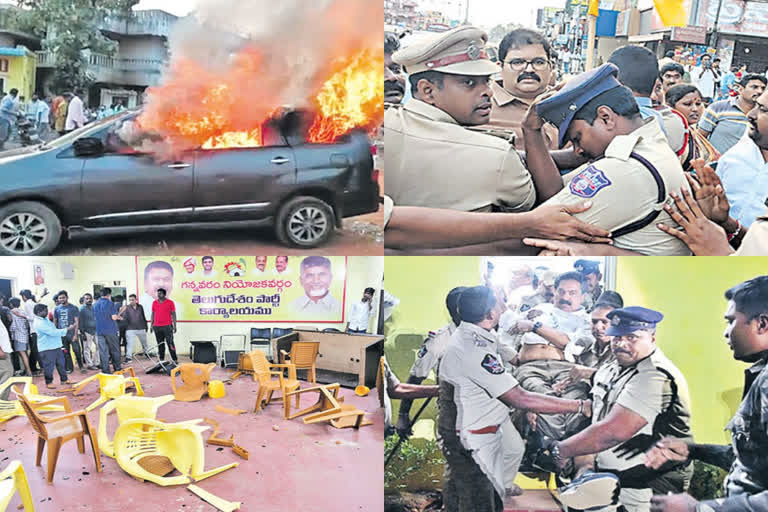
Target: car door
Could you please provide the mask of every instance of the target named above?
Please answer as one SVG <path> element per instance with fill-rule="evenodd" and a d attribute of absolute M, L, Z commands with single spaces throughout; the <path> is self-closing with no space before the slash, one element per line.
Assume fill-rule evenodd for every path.
<path fill-rule="evenodd" d="M 296 163 L 293 149 L 286 145 L 254 148 L 243 148 L 200 150 L 196 151 L 195 166 L 195 183 L 194 187 L 195 203 L 195 221 L 257 220 L 272 215 L 277 206 L 276 202 L 296 181 Z"/>
<path fill-rule="evenodd" d="M 84 158 L 82 181 L 81 217 L 85 226 L 110 226 L 147 225 L 184 222 L 192 220 L 194 170 L 194 153 L 186 153 L 170 162 L 160 162 L 155 154 L 134 151 L 128 146 L 115 147 L 113 136 L 116 126 L 104 133 L 105 154 Z"/>

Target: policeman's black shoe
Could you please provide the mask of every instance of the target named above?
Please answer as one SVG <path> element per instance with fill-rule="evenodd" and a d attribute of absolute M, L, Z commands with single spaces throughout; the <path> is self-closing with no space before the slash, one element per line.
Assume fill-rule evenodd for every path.
<path fill-rule="evenodd" d="M 569 508 L 584 510 L 607 508 L 618 508 L 619 493 L 621 488 L 618 477 L 611 473 L 596 473 L 588 471 L 575 479 L 568 485 L 559 489 L 559 500 Z"/>

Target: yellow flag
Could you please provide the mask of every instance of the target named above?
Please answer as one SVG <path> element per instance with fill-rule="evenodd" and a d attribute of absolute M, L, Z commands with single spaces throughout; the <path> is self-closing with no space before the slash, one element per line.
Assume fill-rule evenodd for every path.
<path fill-rule="evenodd" d="M 588 16 L 589 15 L 596 16 L 596 18 L 599 14 L 599 0 L 589 0 Z"/>
<path fill-rule="evenodd" d="M 684 0 L 654 0 L 655 7 L 663 24 L 668 27 L 673 26 L 686 26 L 688 15 L 684 6 Z"/>

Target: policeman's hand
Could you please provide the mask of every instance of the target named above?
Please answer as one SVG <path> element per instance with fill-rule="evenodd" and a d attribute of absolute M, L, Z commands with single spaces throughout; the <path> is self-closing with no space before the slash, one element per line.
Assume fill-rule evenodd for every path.
<path fill-rule="evenodd" d="M 651 500 L 651 512 L 695 512 L 698 501 L 688 494 L 684 494 L 666 495 L 667 496 L 657 495 L 653 496 Z"/>
<path fill-rule="evenodd" d="M 582 414 L 586 417 L 591 418 L 593 413 L 592 405 L 593 405 L 591 400 L 584 400 L 584 402 Z"/>
<path fill-rule="evenodd" d="M 672 461 L 684 462 L 688 460 L 689 456 L 689 448 L 687 443 L 681 439 L 667 436 L 663 438 L 655 443 L 646 453 L 645 466 L 653 469 L 657 469 L 667 462 Z"/>
<path fill-rule="evenodd" d="M 593 243 L 610 243 L 610 232 L 598 227 L 584 222 L 571 215 L 584 212 L 592 207 L 592 202 L 588 201 L 577 205 L 542 205 L 536 208 L 529 213 L 532 217 L 532 238 L 563 240 L 571 238 Z"/>
<path fill-rule="evenodd" d="M 518 320 L 515 325 L 509 331 L 515 331 L 511 334 L 518 334 L 530 332 L 533 328 L 534 323 L 530 321 L 526 320 Z"/>
<path fill-rule="evenodd" d="M 690 162 L 696 171 L 696 177 L 686 173 L 686 177 L 693 191 L 693 195 L 706 217 L 718 224 L 722 225 L 728 220 L 730 207 L 721 182 L 716 172 L 701 159 L 697 159 Z"/>
<path fill-rule="evenodd" d="M 669 205 L 664 205 L 664 210 L 682 227 L 683 231 L 658 223 L 657 228 L 683 241 L 695 255 L 707 255 L 711 256 L 731 254 L 733 252 L 722 228 L 706 218 L 696 201 L 687 190 L 682 189 L 682 195 L 671 193 L 675 203 L 675 210 Z"/>
<path fill-rule="evenodd" d="M 534 432 L 536 429 L 537 418 L 537 414 L 530 411 L 526 413 L 526 417 L 528 422 L 531 427 L 531 428 Z"/>
<path fill-rule="evenodd" d="M 594 253 L 594 249 L 592 245 L 587 243 L 579 242 L 556 240 L 549 240 L 533 238 L 523 238 L 523 244 L 544 249 L 538 254 L 541 256 L 587 256 Z"/>
<path fill-rule="evenodd" d="M 564 379 L 559 381 L 553 385 L 553 390 L 560 393 L 583 380 L 587 379 L 592 375 L 591 368 L 581 365 L 574 365 L 569 372 L 568 376 Z"/>

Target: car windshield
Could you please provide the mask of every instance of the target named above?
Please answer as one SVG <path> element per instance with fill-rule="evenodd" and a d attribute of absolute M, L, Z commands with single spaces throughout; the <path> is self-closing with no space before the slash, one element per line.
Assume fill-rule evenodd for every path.
<path fill-rule="evenodd" d="M 135 117 L 138 113 L 137 109 L 132 111 L 125 111 L 114 116 L 111 116 L 87 125 L 49 142 L 42 144 L 39 149 L 44 150 L 52 148 L 58 148 L 71 143 L 76 140 L 83 137 L 87 137 L 98 131 L 113 122 L 117 119 L 131 116 Z"/>

